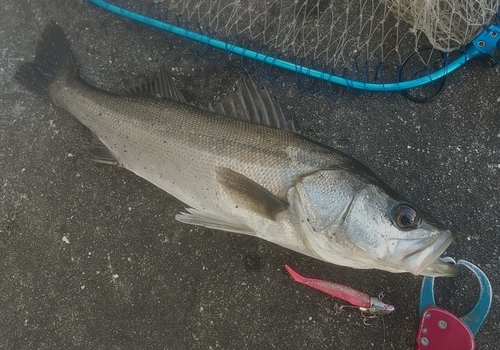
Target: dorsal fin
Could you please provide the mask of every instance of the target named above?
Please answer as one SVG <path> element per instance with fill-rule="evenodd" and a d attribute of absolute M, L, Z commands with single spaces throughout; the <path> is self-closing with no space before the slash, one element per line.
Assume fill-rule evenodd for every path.
<path fill-rule="evenodd" d="M 210 111 L 218 114 L 272 127 L 296 132 L 292 119 L 287 120 L 278 101 L 270 95 L 267 89 L 259 89 L 249 77 L 242 77 L 236 86 L 235 90 L 227 95 L 222 101 L 213 106 L 206 108 Z M 177 88 L 170 74 L 163 68 L 157 77 L 153 78 L 141 85 L 126 89 L 126 93 L 141 96 L 168 99 L 186 103 L 185 98 Z"/>
<path fill-rule="evenodd" d="M 175 83 L 170 74 L 163 68 L 158 75 L 154 78 L 138 86 L 132 87 L 126 90 L 127 93 L 136 95 L 140 96 L 174 100 L 185 103 L 186 101 L 184 97 L 175 85 Z"/>
<path fill-rule="evenodd" d="M 214 106 L 210 106 L 209 110 L 215 113 L 251 122 L 285 130 L 295 131 L 293 120 L 287 120 L 284 115 L 280 105 L 278 101 L 270 95 L 266 88 L 260 90 L 250 78 L 242 77 L 238 83 L 234 91 L 230 93 L 220 102 Z"/>

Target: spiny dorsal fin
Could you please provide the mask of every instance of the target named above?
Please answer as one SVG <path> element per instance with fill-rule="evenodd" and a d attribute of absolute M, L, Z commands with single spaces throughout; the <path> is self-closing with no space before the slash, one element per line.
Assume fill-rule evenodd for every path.
<path fill-rule="evenodd" d="M 88 148 L 93 160 L 98 163 L 120 166 L 120 163 L 104 144 L 101 141 L 96 134 L 92 133 L 93 138 L 92 143 Z"/>
<path fill-rule="evenodd" d="M 208 212 L 207 211 L 197 210 L 193 208 L 186 208 L 187 213 L 180 213 L 175 216 L 176 220 L 184 223 L 196 225 L 219 230 L 250 235 L 255 235 L 255 232 L 251 228 L 240 222 L 228 216 L 223 216 Z"/>
<path fill-rule="evenodd" d="M 127 89 L 126 92 L 132 94 L 140 96 L 174 100 L 185 103 L 186 101 L 182 94 L 177 88 L 174 81 L 168 72 L 164 69 L 162 69 L 157 77 L 153 78 L 141 85 Z"/>
<path fill-rule="evenodd" d="M 288 121 L 285 117 L 278 101 L 270 95 L 267 89 L 260 90 L 250 78 L 242 77 L 238 83 L 235 90 L 227 95 L 223 100 L 214 106 L 210 106 L 209 110 L 219 114 L 251 122 L 285 130 L 295 131 L 293 120 Z"/>
<path fill-rule="evenodd" d="M 244 175 L 225 167 L 219 167 L 217 170 L 217 180 L 228 192 L 238 204 L 245 208 L 272 220 L 276 220 L 276 215 L 287 208 L 288 204 L 277 197 L 265 188 Z"/>

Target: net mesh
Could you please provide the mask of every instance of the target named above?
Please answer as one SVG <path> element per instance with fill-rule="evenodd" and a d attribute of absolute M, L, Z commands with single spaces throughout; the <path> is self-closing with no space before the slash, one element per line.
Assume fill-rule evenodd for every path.
<path fill-rule="evenodd" d="M 127 9 L 241 46 L 272 56 L 287 59 L 300 64 L 367 81 L 395 79 L 395 70 L 390 68 L 398 67 L 407 55 L 429 45 L 434 49 L 448 52 L 459 48 L 468 43 L 482 30 L 482 26 L 490 23 L 497 14 L 500 4 L 499 0 L 296 0 L 115 0 L 110 2 Z M 421 57 L 422 63 L 426 65 L 425 58 Z"/>
<path fill-rule="evenodd" d="M 471 41 L 481 30 L 485 24 L 489 24 L 498 11 L 500 2 L 497 0 L 453 0 L 444 1 L 428 0 L 398 0 L 400 1 L 381 0 L 391 11 L 397 18 L 406 22 L 412 26 L 413 32 L 421 31 L 427 38 L 433 47 L 442 51 L 449 51 L 457 49 Z"/>

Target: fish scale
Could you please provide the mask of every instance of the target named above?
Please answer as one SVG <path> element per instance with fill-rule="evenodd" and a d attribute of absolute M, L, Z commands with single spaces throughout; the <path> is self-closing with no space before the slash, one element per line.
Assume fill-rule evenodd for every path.
<path fill-rule="evenodd" d="M 217 182 L 215 168 L 220 167 L 229 167 L 260 183 L 274 193 L 285 192 L 287 183 L 307 172 L 320 167 L 322 163 L 331 165 L 334 160 L 326 153 L 321 153 L 317 160 L 310 156 L 307 164 L 301 164 L 301 159 L 308 159 L 297 152 L 291 152 L 298 159 L 292 159 L 286 150 L 292 148 L 304 151 L 301 142 L 310 148 L 321 148 L 315 144 L 308 144 L 297 134 L 218 116 L 191 106 L 171 101 L 162 101 L 133 97 L 126 97 L 105 93 L 105 98 L 96 90 L 80 80 L 70 77 L 69 83 L 64 83 L 61 89 L 52 89 L 53 98 L 60 107 L 67 110 L 101 139 L 122 166 L 151 182 L 193 208 L 228 214 L 250 227 L 267 227 L 259 236 L 268 240 L 314 256 L 297 237 L 294 226 L 266 220 L 234 204 Z M 286 213 L 288 217 L 293 217 L 293 213 Z"/>
<path fill-rule="evenodd" d="M 96 135 L 91 150 L 95 161 L 120 165 L 154 184 L 186 204 L 186 211 L 175 216 L 180 222 L 226 231 L 252 235 L 296 251 L 331 263 L 365 269 L 377 268 L 392 272 L 408 272 L 433 276 L 454 276 L 457 272 L 455 266 L 443 262 L 439 257 L 454 239 L 452 233 L 434 219 L 404 200 L 367 168 L 343 153 L 293 132 L 293 124 L 287 121 L 280 106 L 265 90 L 261 92 L 251 80 L 243 79 L 234 91 L 213 108 L 204 109 L 187 103 L 165 70 L 147 83 L 132 89 L 128 95 L 113 94 L 94 87 L 79 78 L 75 68 L 69 43 L 59 27 L 50 24 L 44 32 L 34 62 L 19 67 L 16 77 L 21 83 L 68 112 L 91 130 Z"/>
<path fill-rule="evenodd" d="M 160 101 L 107 94 L 102 99 L 100 92 L 74 78 L 61 89 L 52 93 L 57 104 L 69 112 L 98 136 L 123 166 L 151 182 L 158 183 L 150 174 L 154 165 L 156 176 L 161 176 L 174 181 L 181 166 L 184 177 L 188 173 L 196 174 L 198 181 L 202 182 L 208 177 L 215 179 L 215 168 L 219 166 L 229 166 L 262 184 L 272 192 L 280 192 L 294 178 L 317 169 L 339 165 L 338 160 L 330 156 L 324 151 L 318 156 L 314 156 L 315 148 L 321 147 L 306 142 L 298 135 L 282 130 L 273 129 L 259 125 L 246 123 L 209 113 L 198 108 L 169 101 Z M 287 149 L 295 149 L 308 154 L 307 158 L 299 154 Z M 178 199 L 188 203 L 183 197 Z M 162 184 L 157 186 L 166 190 Z M 150 171 L 144 172 L 145 167 Z"/>

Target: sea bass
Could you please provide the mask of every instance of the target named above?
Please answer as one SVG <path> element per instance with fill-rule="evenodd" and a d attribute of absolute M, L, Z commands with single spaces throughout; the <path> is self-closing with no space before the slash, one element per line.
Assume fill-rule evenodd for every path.
<path fill-rule="evenodd" d="M 409 272 L 416 275 L 443 276 L 456 276 L 457 268 L 442 261 L 439 257 L 454 239 L 453 234 L 433 218 L 423 213 L 392 190 L 367 168 L 351 157 L 337 150 L 309 139 L 293 131 L 293 124 L 287 121 L 277 101 L 265 90 L 260 90 L 248 79 L 242 81 L 234 92 L 213 108 L 204 109 L 187 103 L 169 76 L 164 72 L 150 82 L 121 95 L 104 91 L 88 84 L 78 76 L 69 42 L 57 25 L 51 24 L 44 31 L 33 63 L 26 63 L 19 68 L 16 77 L 24 86 L 48 98 L 57 106 L 66 110 L 92 131 L 95 136 L 92 152 L 95 161 L 122 166 L 159 187 L 186 204 L 188 209 L 176 216 L 178 221 L 214 229 L 252 235 L 315 258 L 336 264 L 361 269 L 380 269 L 392 272 Z"/>

